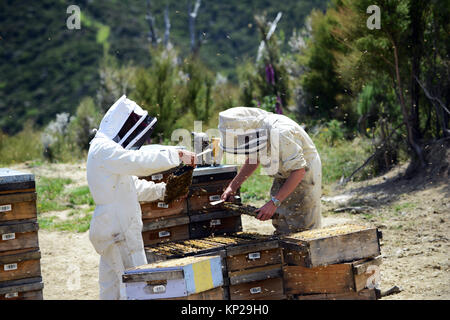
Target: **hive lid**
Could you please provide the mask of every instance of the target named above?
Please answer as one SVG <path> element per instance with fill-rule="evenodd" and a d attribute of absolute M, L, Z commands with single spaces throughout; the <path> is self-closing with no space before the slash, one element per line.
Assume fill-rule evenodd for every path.
<path fill-rule="evenodd" d="M 291 239 L 295 240 L 308 241 L 340 236 L 367 230 L 372 229 L 371 227 L 353 224 L 344 224 L 338 225 L 319 229 L 314 229 L 306 231 L 290 234 L 283 236 L 283 239 Z"/>
<path fill-rule="evenodd" d="M 159 272 L 170 271 L 183 270 L 184 267 L 188 265 L 200 262 L 207 260 L 220 259 L 220 256 L 206 256 L 202 257 L 185 257 L 177 259 L 174 259 L 157 262 L 152 263 L 136 267 L 125 270 L 125 274 L 133 274 L 147 272 Z"/>
<path fill-rule="evenodd" d="M 7 168 L 0 168 L 0 185 L 15 183 L 30 182 L 35 180 L 35 179 L 34 175 L 30 173 L 26 173 Z"/>
<path fill-rule="evenodd" d="M 195 168 L 193 174 L 194 177 L 199 176 L 215 174 L 233 172 L 237 172 L 237 166 L 235 165 L 219 165 L 219 166 L 199 167 Z"/>

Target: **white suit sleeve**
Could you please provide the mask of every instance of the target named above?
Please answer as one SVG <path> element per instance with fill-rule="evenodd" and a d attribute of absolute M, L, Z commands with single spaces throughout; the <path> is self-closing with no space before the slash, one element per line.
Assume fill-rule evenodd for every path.
<path fill-rule="evenodd" d="M 150 202 L 158 200 L 162 200 L 164 197 L 166 187 L 166 183 L 156 183 L 142 179 L 137 179 L 139 178 L 133 175 L 133 178 L 137 192 L 139 202 L 144 201 Z"/>
<path fill-rule="evenodd" d="M 95 156 L 100 158 L 102 165 L 105 170 L 115 174 L 125 174 L 135 176 L 147 176 L 159 172 L 168 170 L 179 165 L 180 163 L 180 159 L 177 151 L 173 149 L 169 149 L 161 151 L 126 150 L 112 141 L 101 148 Z"/>
<path fill-rule="evenodd" d="M 280 164 L 283 168 L 283 171 L 292 171 L 308 167 L 307 166 L 307 163 L 304 157 L 303 149 L 300 141 L 294 139 L 293 135 L 288 131 L 281 131 L 279 134 L 279 146 L 280 160 Z"/>

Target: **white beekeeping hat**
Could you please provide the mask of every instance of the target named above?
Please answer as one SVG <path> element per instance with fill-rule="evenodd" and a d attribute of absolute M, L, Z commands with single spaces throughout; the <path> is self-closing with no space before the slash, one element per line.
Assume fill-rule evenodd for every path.
<path fill-rule="evenodd" d="M 219 126 L 218 126 L 221 136 L 221 141 L 219 145 L 224 152 L 236 154 L 251 154 L 259 151 L 267 146 L 268 136 L 268 131 L 264 124 L 264 119 L 268 117 L 271 113 L 259 108 L 235 107 L 219 113 Z"/>

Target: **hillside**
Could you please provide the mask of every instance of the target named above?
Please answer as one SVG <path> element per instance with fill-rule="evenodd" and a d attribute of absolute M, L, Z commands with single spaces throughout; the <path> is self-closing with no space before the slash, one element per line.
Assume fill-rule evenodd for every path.
<path fill-rule="evenodd" d="M 145 16 L 147 12 L 147 1 L 65 1 L 61 0 L 23 1 L 0 1 L 0 128 L 10 135 L 21 129 L 25 121 L 31 119 L 39 125 L 45 124 L 59 112 L 73 112 L 83 96 L 94 96 L 98 85 L 98 66 L 106 50 L 124 64 L 130 61 L 138 65 L 146 65 L 150 63 L 148 35 L 149 29 Z M 246 57 L 253 57 L 256 53 L 259 40 L 253 17 L 255 13 L 267 12 L 269 18 L 273 19 L 278 11 L 284 12 L 277 31 L 283 32 L 287 41 L 293 30 L 301 28 L 305 18 L 313 8 L 325 8 L 327 0 L 290 0 L 281 2 L 272 0 L 252 0 L 248 1 L 231 0 L 227 1 L 202 1 L 196 22 L 196 34 L 201 35 L 203 42 L 199 55 L 213 71 L 220 71 L 233 77 L 236 65 Z M 164 9 L 168 4 L 171 27 L 170 41 L 186 55 L 189 51 L 188 0 L 150 1 L 159 38 L 164 36 Z M 80 7 L 82 17 L 80 30 L 70 30 L 66 27 L 67 7 L 73 3 Z"/>

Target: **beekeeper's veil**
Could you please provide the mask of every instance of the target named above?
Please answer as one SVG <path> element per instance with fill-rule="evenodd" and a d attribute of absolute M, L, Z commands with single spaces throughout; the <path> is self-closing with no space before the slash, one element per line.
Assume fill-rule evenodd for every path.
<path fill-rule="evenodd" d="M 220 147 L 224 152 L 236 154 L 245 154 L 247 155 L 256 153 L 267 147 L 269 136 L 268 128 L 266 124 L 266 120 L 272 113 L 266 111 L 259 108 L 235 107 L 219 113 L 219 129 L 221 137 Z"/>
<path fill-rule="evenodd" d="M 157 121 L 157 119 L 148 115 L 148 112 L 143 110 L 142 108 L 133 101 L 128 98 L 124 95 L 114 103 L 106 113 L 102 120 L 98 131 L 102 133 L 112 140 L 116 142 L 126 149 L 139 149 L 149 138 Z"/>

